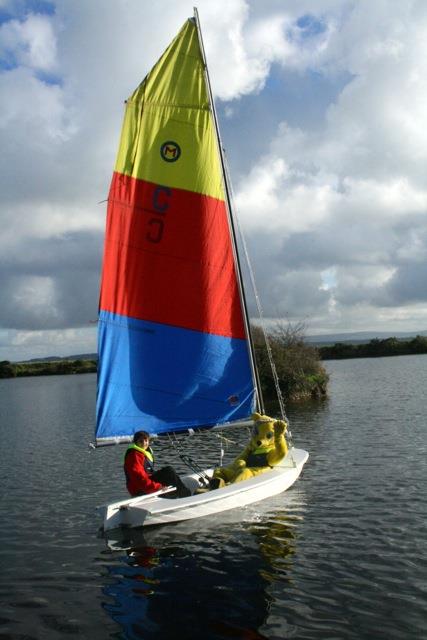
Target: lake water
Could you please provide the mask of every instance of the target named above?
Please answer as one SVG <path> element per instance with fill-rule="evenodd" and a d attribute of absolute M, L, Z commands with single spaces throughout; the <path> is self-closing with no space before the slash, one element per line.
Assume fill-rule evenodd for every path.
<path fill-rule="evenodd" d="M 86 375 L 0 380 L 0 475 L 2 488 L 0 534 L 0 639 L 126 638 L 247 639 L 403 639 L 427 638 L 427 464 L 426 459 L 427 355 L 326 362 L 331 377 L 329 401 L 288 408 L 295 444 L 310 451 L 310 458 L 299 481 L 289 491 L 262 504 L 216 516 L 214 520 L 199 520 L 136 533 L 128 541 L 99 538 L 96 505 L 123 497 L 122 446 L 91 451 L 87 445 L 93 436 L 95 375 Z M 216 464 L 220 441 L 212 433 L 198 438 L 188 438 L 188 451 L 203 463 Z M 166 444 L 156 443 L 158 464 L 172 459 Z M 239 444 L 227 443 L 227 458 L 241 450 Z"/>

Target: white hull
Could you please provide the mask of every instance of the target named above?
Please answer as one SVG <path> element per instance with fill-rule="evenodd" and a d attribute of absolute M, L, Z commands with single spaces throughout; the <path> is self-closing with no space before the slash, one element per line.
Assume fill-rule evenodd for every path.
<path fill-rule="evenodd" d="M 122 528 L 146 527 L 207 516 L 220 512 L 240 507 L 257 502 L 278 494 L 289 488 L 298 478 L 309 455 L 306 451 L 293 448 L 279 466 L 275 467 L 269 471 L 242 482 L 229 485 L 223 488 L 179 499 L 170 500 L 151 494 L 117 502 L 99 508 L 103 514 L 105 531 Z M 193 492 L 199 485 L 196 474 L 181 477 L 186 484 Z"/>

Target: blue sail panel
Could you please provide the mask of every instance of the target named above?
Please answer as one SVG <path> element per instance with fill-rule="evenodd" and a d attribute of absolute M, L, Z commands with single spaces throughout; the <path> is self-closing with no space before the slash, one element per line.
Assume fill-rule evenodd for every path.
<path fill-rule="evenodd" d="M 101 310 L 98 329 L 99 351 L 97 414 L 98 420 L 96 436 L 98 444 L 105 440 L 130 436 L 137 430 L 143 429 L 153 434 L 182 431 L 190 428 L 194 429 L 247 418 L 255 409 L 255 392 L 246 340 L 221 336 L 135 319 Z"/>

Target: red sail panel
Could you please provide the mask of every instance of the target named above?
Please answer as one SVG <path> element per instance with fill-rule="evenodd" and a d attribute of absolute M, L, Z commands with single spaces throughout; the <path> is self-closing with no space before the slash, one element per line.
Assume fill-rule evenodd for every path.
<path fill-rule="evenodd" d="M 225 205 L 222 200 L 185 190 L 163 186 L 115 173 L 110 190 L 100 306 L 101 310 L 139 319 L 235 338 L 245 338 L 245 334 Z"/>

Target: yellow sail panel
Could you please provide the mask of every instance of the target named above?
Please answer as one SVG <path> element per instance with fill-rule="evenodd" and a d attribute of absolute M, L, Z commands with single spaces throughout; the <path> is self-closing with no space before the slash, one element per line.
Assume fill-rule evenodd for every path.
<path fill-rule="evenodd" d="M 188 20 L 177 36 L 144 80 L 128 100 L 115 171 L 145 181 L 195 192 L 224 200 L 224 190 L 214 122 L 209 102 L 202 57 L 199 44 L 196 25 L 193 20 Z"/>

